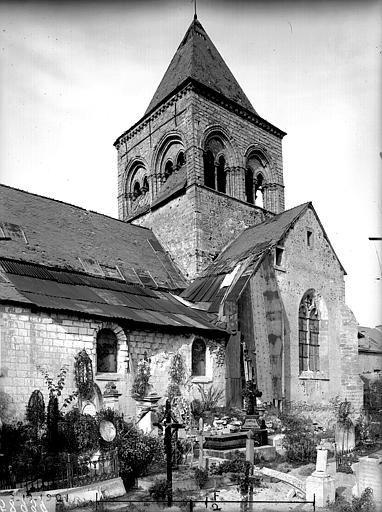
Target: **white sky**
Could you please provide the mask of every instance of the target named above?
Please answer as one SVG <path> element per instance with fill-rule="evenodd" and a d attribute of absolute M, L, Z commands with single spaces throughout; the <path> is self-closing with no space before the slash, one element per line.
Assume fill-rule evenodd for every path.
<path fill-rule="evenodd" d="M 347 301 L 361 325 L 382 324 L 381 272 L 377 257 L 381 258 L 381 243 L 369 242 L 368 236 L 381 236 L 381 31 L 382 2 L 275 2 L 198 0 L 198 17 L 255 108 L 260 115 L 288 133 L 283 142 L 285 184 L 287 208 L 311 200 L 347 273 Z M 142 0 L 138 2 L 61 3 L 0 2 L 1 57 L 0 136 L 0 181 L 5 184 L 65 201 L 117 217 L 117 156 L 113 141 L 141 117 L 193 17 L 193 4 L 187 0 Z"/>

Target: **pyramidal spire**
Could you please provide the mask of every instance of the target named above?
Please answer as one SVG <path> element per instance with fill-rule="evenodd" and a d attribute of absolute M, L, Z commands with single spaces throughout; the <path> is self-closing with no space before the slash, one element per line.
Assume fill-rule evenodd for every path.
<path fill-rule="evenodd" d="M 167 69 L 145 113 L 148 114 L 168 97 L 179 87 L 189 81 L 195 81 L 221 94 L 228 99 L 256 114 L 255 110 L 209 37 L 195 14 L 194 18 Z"/>

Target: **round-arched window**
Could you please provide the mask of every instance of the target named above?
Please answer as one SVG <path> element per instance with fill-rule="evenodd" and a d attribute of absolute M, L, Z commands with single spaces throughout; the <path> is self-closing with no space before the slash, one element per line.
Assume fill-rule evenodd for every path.
<path fill-rule="evenodd" d="M 206 373 L 206 345 L 204 341 L 200 339 L 196 339 L 192 345 L 192 376 L 204 376 Z"/>
<path fill-rule="evenodd" d="M 100 330 L 97 335 L 97 344 L 96 348 L 97 352 L 97 372 L 102 373 L 113 373 L 117 372 L 117 364 L 118 342 L 116 334 L 110 329 L 105 328 Z"/>

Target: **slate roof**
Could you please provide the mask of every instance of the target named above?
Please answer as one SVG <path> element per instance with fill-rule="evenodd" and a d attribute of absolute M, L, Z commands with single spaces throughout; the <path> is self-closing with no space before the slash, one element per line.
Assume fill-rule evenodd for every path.
<path fill-rule="evenodd" d="M 223 250 L 212 264 L 204 271 L 203 276 L 195 280 L 180 296 L 194 303 L 209 302 L 208 312 L 217 312 L 223 300 L 237 300 L 249 279 L 258 268 L 266 254 L 282 240 L 297 220 L 310 208 L 315 212 L 312 203 L 308 202 L 283 212 L 259 224 L 250 227 L 245 230 Z M 223 279 L 231 275 L 226 287 Z M 323 228 L 317 216 L 318 221 Z"/>
<path fill-rule="evenodd" d="M 52 267 L 98 275 L 102 277 L 112 277 L 134 283 L 171 290 L 185 289 L 186 282 L 151 230 L 131 224 L 69 204 L 6 186 L 0 184 L 0 257 L 40 264 Z"/>
<path fill-rule="evenodd" d="M 250 102 L 199 21 L 194 19 L 187 31 L 159 85 L 144 115 L 146 115 L 156 108 L 161 102 L 175 91 L 178 87 L 189 79 L 191 79 L 214 90 L 255 114 L 257 114 Z"/>
<path fill-rule="evenodd" d="M 174 329 L 215 333 L 221 338 L 226 337 L 227 333 L 212 323 L 215 318 L 203 311 L 193 309 L 185 305 L 169 292 L 149 289 L 150 288 L 111 279 L 101 278 L 87 274 L 6 259 L 0 259 L 0 301 L 14 302 L 28 306 L 34 305 L 44 310 L 74 313 L 87 316 L 111 319 L 121 319 L 127 321 L 132 325 L 151 325 L 157 328 Z M 3 295 L 3 290 L 14 291 L 13 295 L 9 293 Z"/>
<path fill-rule="evenodd" d="M 358 340 L 359 352 L 368 353 L 382 353 L 382 330 L 378 328 L 373 328 L 362 326 L 358 326 Z"/>

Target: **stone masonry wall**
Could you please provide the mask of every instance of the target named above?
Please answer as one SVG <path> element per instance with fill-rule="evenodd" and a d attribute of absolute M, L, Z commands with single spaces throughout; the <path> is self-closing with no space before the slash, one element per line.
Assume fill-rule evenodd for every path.
<path fill-rule="evenodd" d="M 134 220 L 132 223 L 151 228 L 163 246 L 178 266 L 186 278 L 193 279 L 200 275 L 217 254 L 243 230 L 266 219 L 270 214 L 261 209 L 241 201 L 203 187 L 192 186 L 187 189 L 186 194 L 176 198 L 159 208 Z"/>
<path fill-rule="evenodd" d="M 251 149 L 257 149 L 262 151 L 269 162 L 267 181 L 278 186 L 269 192 L 269 200 L 265 208 L 275 213 L 283 212 L 285 207 L 283 181 L 282 148 L 282 142 L 280 138 L 253 124 L 249 121 L 202 96 L 194 92 L 192 102 L 194 126 L 194 144 L 197 151 L 194 160 L 193 174 L 190 178 L 198 183 L 203 185 L 203 144 L 207 135 L 216 131 L 221 132 L 226 136 L 225 144 L 227 148 L 227 159 L 226 164 L 229 169 L 227 182 L 229 183 L 232 177 L 234 185 L 228 193 L 237 198 L 245 201 L 245 175 L 246 159 Z"/>
<path fill-rule="evenodd" d="M 276 268 L 276 277 L 285 309 L 284 367 L 286 384 L 290 383 L 285 391 L 287 400 L 315 403 L 328 400 L 338 395 L 351 400 L 357 409 L 362 403 L 362 384 L 359 377 L 357 339 L 353 316 L 345 304 L 343 272 L 312 210 L 308 209 L 304 215 L 298 220 L 285 239 L 282 266 Z M 304 372 L 299 376 L 298 320 L 299 304 L 305 292 L 313 288 L 319 296 L 321 313 L 320 329 L 324 334 L 320 344 L 320 373 Z M 312 246 L 307 245 L 307 229 L 313 232 Z"/>
<path fill-rule="evenodd" d="M 28 308 L 0 306 L 1 357 L 0 362 L 0 390 L 13 399 L 8 412 L 9 417 L 23 418 L 30 395 L 34 389 L 40 389 L 43 393 L 47 404 L 48 394 L 41 373 L 37 370 L 38 365 L 48 369 L 50 376 L 55 378 L 61 367 L 67 363 L 69 369 L 63 396 L 65 397 L 75 389 L 74 376 L 74 356 L 85 347 L 93 361 L 93 372 L 96 368 L 96 336 L 99 329 L 105 327 L 111 327 L 120 339 L 126 339 L 127 345 L 120 344 L 118 358 L 118 373 L 95 374 L 95 381 L 102 393 L 107 382 L 114 381 L 120 394 L 119 401 L 120 410 L 129 418 L 135 415 L 135 401 L 129 396 L 137 363 L 146 353 L 151 360 L 152 390 L 163 396 L 168 386 L 168 370 L 172 355 L 178 351 L 183 355 L 187 369 L 188 385 L 183 388 L 184 396 L 198 396 L 197 383 L 225 388 L 225 366 L 221 356 L 222 351 L 218 342 L 204 337 L 208 350 L 207 366 L 208 370 L 206 377 L 191 378 L 191 347 L 195 334 L 177 334 L 144 330 L 128 329 L 125 325 L 81 318 L 73 315 L 50 314 L 45 312 L 33 312 Z"/>
<path fill-rule="evenodd" d="M 128 173 L 133 162 L 140 161 L 146 167 L 150 185 L 150 205 L 162 187 L 157 161 L 161 148 L 168 137 L 179 136 L 185 149 L 188 186 L 187 194 L 173 199 L 153 210 L 136 216 L 133 223 L 151 228 L 182 271 L 190 279 L 197 277 L 217 253 L 243 229 L 264 219 L 265 211 L 245 202 L 245 186 L 244 181 L 246 157 L 251 149 L 261 149 L 269 162 L 267 181 L 274 184 L 265 191 L 267 209 L 276 213 L 284 210 L 284 197 L 282 165 L 281 139 L 212 101 L 203 97 L 189 88 L 176 96 L 124 137 L 118 145 L 118 185 L 119 217 L 126 220 L 134 211 L 127 212 L 126 183 Z M 227 195 L 203 186 L 203 147 L 206 137 L 216 129 L 222 135 L 226 146 L 227 172 Z M 194 184 L 200 185 L 195 189 Z"/>

